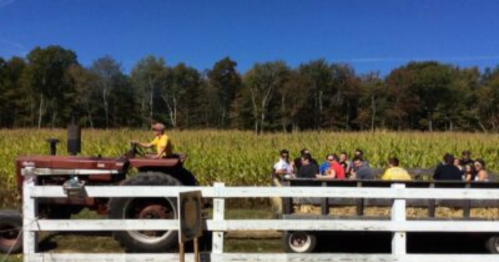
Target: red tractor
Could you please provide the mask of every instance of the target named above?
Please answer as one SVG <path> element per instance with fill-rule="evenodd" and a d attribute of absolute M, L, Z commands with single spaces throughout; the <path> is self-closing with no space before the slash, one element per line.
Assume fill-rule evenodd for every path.
<path fill-rule="evenodd" d="M 29 165 L 34 167 L 38 185 L 63 185 L 69 181 L 74 180 L 87 186 L 110 185 L 116 185 L 139 186 L 143 185 L 162 186 L 193 186 L 198 184 L 194 176 L 182 166 L 186 156 L 176 155 L 162 159 L 148 159 L 140 148 L 132 144 L 130 151 L 120 157 L 85 157 L 75 156 L 81 149 L 80 128 L 72 122 L 68 130 L 68 151 L 73 156 L 56 156 L 56 139 L 50 139 L 51 155 L 47 156 L 21 156 L 16 159 L 16 168 L 17 184 L 22 194 L 23 180 L 22 169 Z M 176 198 L 111 198 L 71 197 L 69 198 L 45 198 L 39 200 L 39 213 L 46 218 L 52 218 L 65 219 L 85 208 L 95 211 L 99 214 L 107 214 L 110 219 L 176 219 L 178 215 L 177 209 Z M 149 253 L 168 252 L 175 248 L 178 242 L 177 231 L 119 231 L 114 233 L 115 239 L 129 252 Z M 17 236 L 21 232 L 22 222 L 21 216 L 18 212 L 2 211 L 0 215 L 0 252 L 20 252 L 22 248 L 22 240 Z M 138 173 L 131 176 L 126 176 L 133 167 Z"/>

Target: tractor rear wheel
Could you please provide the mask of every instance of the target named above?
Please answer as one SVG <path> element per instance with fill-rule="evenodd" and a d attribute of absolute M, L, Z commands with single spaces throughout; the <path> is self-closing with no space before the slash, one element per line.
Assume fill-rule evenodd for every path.
<path fill-rule="evenodd" d="M 8 253 L 10 254 L 22 252 L 22 229 L 23 223 L 22 219 L 21 214 L 15 211 L 0 211 L 0 253 Z"/>
<path fill-rule="evenodd" d="M 492 254 L 499 254 L 499 235 L 494 235 L 496 236 L 491 236 L 486 242 L 486 247 L 488 251 Z"/>
<path fill-rule="evenodd" d="M 109 214 L 109 218 L 114 219 L 178 219 L 177 204 L 176 198 L 111 198 L 108 204 Z M 114 233 L 115 239 L 124 247 L 127 252 L 142 253 L 148 253 L 171 252 L 178 244 L 178 232 L 173 230 L 165 231 L 118 231 Z M 178 180 L 166 174 L 158 172 L 145 172 L 124 181 L 121 185 L 132 186 L 142 186 L 146 185 L 153 186 L 178 186 L 182 185 Z"/>

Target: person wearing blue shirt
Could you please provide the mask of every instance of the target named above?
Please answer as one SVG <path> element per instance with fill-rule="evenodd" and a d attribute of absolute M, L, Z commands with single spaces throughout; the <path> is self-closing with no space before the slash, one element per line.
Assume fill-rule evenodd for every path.
<path fill-rule="evenodd" d="M 319 167 L 319 170 L 320 174 L 324 176 L 327 172 L 327 171 L 330 167 L 330 161 L 334 160 L 333 159 L 333 155 L 332 154 L 328 154 L 326 157 L 326 161 L 322 163 Z"/>

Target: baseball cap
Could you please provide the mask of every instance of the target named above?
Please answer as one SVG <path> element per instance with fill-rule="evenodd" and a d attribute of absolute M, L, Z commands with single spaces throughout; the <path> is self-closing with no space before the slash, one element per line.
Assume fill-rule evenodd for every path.
<path fill-rule="evenodd" d="M 159 123 L 156 123 L 152 125 L 151 124 L 151 128 L 156 131 L 162 131 L 166 128 L 165 127 L 163 124 Z"/>

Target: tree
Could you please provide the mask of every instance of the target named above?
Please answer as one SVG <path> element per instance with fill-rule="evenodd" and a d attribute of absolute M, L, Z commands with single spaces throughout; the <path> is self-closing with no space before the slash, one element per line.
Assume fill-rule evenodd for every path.
<path fill-rule="evenodd" d="M 110 109 L 110 105 L 109 98 L 114 86 L 117 82 L 123 75 L 121 65 L 115 61 L 112 57 L 108 56 L 103 57 L 98 59 L 93 62 L 91 68 L 90 66 L 90 71 L 97 76 L 97 85 L 99 90 L 105 117 L 105 127 L 108 128 L 110 124 L 109 113 Z"/>
<path fill-rule="evenodd" d="M 299 120 L 299 116 L 303 111 L 307 103 L 308 91 L 305 87 L 306 87 L 306 82 L 304 78 L 297 72 L 291 70 L 287 80 L 278 90 L 280 97 L 280 116 L 282 128 L 283 132 L 287 132 L 290 127 L 292 131 L 296 131 L 300 129 Z"/>
<path fill-rule="evenodd" d="M 228 125 L 228 119 L 231 107 L 237 93 L 241 86 L 241 78 L 239 74 L 236 69 L 237 63 L 233 61 L 228 57 L 216 62 L 211 70 L 209 70 L 207 74 L 210 86 L 216 92 L 218 100 L 217 103 L 220 109 L 220 126 L 225 129 Z"/>
<path fill-rule="evenodd" d="M 452 76 L 452 68 L 449 66 L 430 61 L 431 62 L 412 62 L 405 66 L 394 70 L 388 78 L 389 92 L 394 108 L 388 113 L 399 119 L 407 115 L 412 116 L 411 128 L 422 128 L 433 132 L 434 126 L 434 120 L 437 107 L 441 105 L 442 101 L 450 94 L 451 90 L 450 88 Z M 414 114 L 417 109 L 418 116 Z"/>
<path fill-rule="evenodd" d="M 67 70 L 71 65 L 78 64 L 76 55 L 73 51 L 57 46 L 49 46 L 45 48 L 38 47 L 32 50 L 27 56 L 29 62 L 26 73 L 26 77 L 28 88 L 38 95 L 38 128 L 41 128 L 45 114 L 49 114 L 52 126 L 56 125 L 57 115 L 62 113 L 62 117 L 68 118 L 71 102 L 66 100 L 65 94 L 72 92 L 71 87 L 67 78 Z"/>
<path fill-rule="evenodd" d="M 483 74 L 482 84 L 477 91 L 476 103 L 477 105 L 476 116 L 478 120 L 479 125 L 484 131 L 488 130 L 499 131 L 499 66 L 493 70 L 488 69 L 484 75 Z"/>
<path fill-rule="evenodd" d="M 366 123 L 369 123 L 371 131 L 374 131 L 376 125 L 377 116 L 383 114 L 384 106 L 386 95 L 386 88 L 384 83 L 380 77 L 378 73 L 370 73 L 361 77 L 360 102 L 359 114 L 356 120 L 361 127 L 367 126 Z"/>
<path fill-rule="evenodd" d="M 196 106 L 197 98 L 199 94 L 198 91 L 200 83 L 200 75 L 197 70 L 182 63 L 181 63 L 171 69 L 164 71 L 162 78 L 161 98 L 162 98 L 168 110 L 168 115 L 169 121 L 172 127 L 177 128 L 179 124 L 179 115 L 183 114 L 184 118 L 183 121 L 188 125 L 190 124 L 189 119 L 192 113 L 192 109 Z"/>
<path fill-rule="evenodd" d="M 277 90 L 284 84 L 289 73 L 289 69 L 285 63 L 281 61 L 274 62 L 269 62 L 261 64 L 255 64 L 253 68 L 246 74 L 243 80 L 249 91 L 254 121 L 254 127 L 255 133 L 259 134 L 263 132 L 266 124 L 266 118 L 269 106 Z"/>
<path fill-rule="evenodd" d="M 149 122 L 156 118 L 154 111 L 158 100 L 160 99 L 158 94 L 164 79 L 165 71 L 167 70 L 165 62 L 163 58 L 158 58 L 148 55 L 137 63 L 132 70 L 131 75 L 132 83 L 138 88 L 141 101 L 140 102 L 141 107 L 144 117 Z"/>
<path fill-rule="evenodd" d="M 24 77 L 27 65 L 25 59 L 18 57 L 13 57 L 7 61 L 3 61 L 0 58 L 0 127 L 8 127 L 27 126 L 31 124 L 32 120 L 30 112 L 32 101 L 31 90 L 27 89 L 27 86 L 24 82 Z"/>
<path fill-rule="evenodd" d="M 73 83 L 75 90 L 75 106 L 81 111 L 85 113 L 85 117 L 82 118 L 83 122 L 88 122 L 91 128 L 94 128 L 93 116 L 100 103 L 98 101 L 98 92 L 97 88 L 98 82 L 98 76 L 89 70 L 78 65 L 73 65 L 68 69 L 68 73 L 70 78 Z"/>
<path fill-rule="evenodd" d="M 346 64 L 331 64 L 330 68 L 332 75 L 332 85 L 328 91 L 328 95 L 329 99 L 325 100 L 328 104 L 326 110 L 328 117 L 324 123 L 332 129 L 337 128 L 346 130 L 355 129 L 355 126 L 352 125 L 357 117 L 358 102 L 361 90 L 360 89 L 360 80 L 352 67 Z"/>
<path fill-rule="evenodd" d="M 318 59 L 320 60 L 311 61 L 308 63 L 300 65 L 299 70 L 300 74 L 305 80 L 308 87 L 307 89 L 310 90 L 311 97 L 313 101 L 313 111 L 314 129 L 318 130 L 322 127 L 323 123 L 324 111 L 324 98 L 328 96 L 332 92 L 328 92 L 329 94 L 324 93 L 331 90 L 332 84 L 332 73 L 328 64 L 324 59 Z"/>

